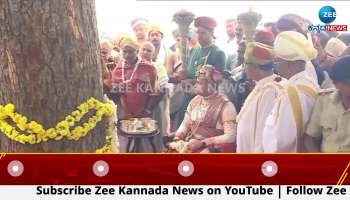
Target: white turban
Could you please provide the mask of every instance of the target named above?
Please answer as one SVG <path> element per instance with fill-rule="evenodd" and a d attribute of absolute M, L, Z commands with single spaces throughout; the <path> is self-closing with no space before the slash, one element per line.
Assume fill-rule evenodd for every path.
<path fill-rule="evenodd" d="M 327 43 L 325 47 L 325 49 L 326 53 L 334 57 L 338 57 L 341 56 L 344 51 L 347 47 L 340 39 L 336 38 L 331 38 Z"/>
<path fill-rule="evenodd" d="M 139 25 L 143 25 L 147 27 L 149 23 L 147 19 L 143 18 L 142 18 L 138 17 L 140 18 L 135 18 L 133 21 L 132 19 L 131 26 L 133 29 L 137 26 Z"/>
<path fill-rule="evenodd" d="M 316 58 L 318 52 L 317 51 L 313 46 L 313 44 L 302 34 L 298 32 L 292 31 L 286 31 L 278 34 L 275 40 L 274 45 L 276 56 L 285 60 L 291 61 L 302 60 L 306 62 L 307 62 L 315 58 Z"/>

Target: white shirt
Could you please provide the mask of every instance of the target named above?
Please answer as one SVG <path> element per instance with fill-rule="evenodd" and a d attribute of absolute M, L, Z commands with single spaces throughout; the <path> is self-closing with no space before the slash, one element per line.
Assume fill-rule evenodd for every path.
<path fill-rule="evenodd" d="M 155 63 L 157 63 L 161 64 L 165 67 L 166 66 L 169 53 L 169 51 L 166 46 L 162 43 L 161 43 L 160 47 Z"/>
<path fill-rule="evenodd" d="M 237 152 L 264 152 L 263 145 L 263 132 L 265 124 L 266 119 L 272 110 L 274 101 L 280 94 L 283 90 L 282 82 L 285 82 L 285 80 L 281 82 L 274 81 L 278 76 L 274 74 L 263 79 L 257 82 L 254 89 L 247 98 L 237 119 L 238 123 L 237 128 Z"/>
<path fill-rule="evenodd" d="M 265 152 L 297 152 L 297 124 L 295 120 L 293 111 L 291 103 L 286 91 L 274 102 L 274 107 L 271 113 L 268 117 L 265 124 L 264 132 L 263 147 Z M 298 94 L 300 101 L 302 113 L 304 130 L 311 116 L 312 111 L 315 103 L 315 98 L 307 93 L 300 90 L 298 90 Z M 288 80 L 286 87 L 291 86 L 304 85 L 314 89 L 316 91 L 318 91 L 318 85 L 308 76 L 306 70 L 295 75 Z"/>
<path fill-rule="evenodd" d="M 318 85 L 318 79 L 315 67 L 314 66 L 311 61 L 307 62 L 306 61 L 305 70 L 307 74 L 316 85 Z"/>
<path fill-rule="evenodd" d="M 236 66 L 237 60 L 237 52 L 238 48 L 237 39 L 235 38 L 232 40 L 227 41 L 227 42 L 224 47 L 226 58 L 226 64 L 224 65 L 227 65 L 227 63 L 230 63 L 230 66 L 225 66 L 228 67 L 232 67 L 232 69 Z M 229 60 L 230 59 L 232 60 Z"/>

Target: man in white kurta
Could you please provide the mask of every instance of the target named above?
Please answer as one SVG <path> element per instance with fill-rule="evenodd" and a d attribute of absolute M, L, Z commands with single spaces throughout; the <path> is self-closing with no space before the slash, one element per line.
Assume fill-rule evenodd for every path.
<path fill-rule="evenodd" d="M 269 115 L 274 107 L 273 103 L 279 95 L 283 90 L 282 85 L 277 82 L 280 78 L 276 75 L 271 75 L 259 81 L 258 81 L 254 89 L 247 99 L 238 117 L 237 134 L 237 152 L 264 152 L 263 140 L 269 140 L 269 136 L 264 136 L 264 128 L 266 120 Z"/>
<path fill-rule="evenodd" d="M 273 108 L 273 103 L 283 90 L 281 83 L 283 82 L 281 77 L 272 73 L 274 57 L 273 48 L 274 47 L 257 42 L 247 43 L 247 47 L 244 55 L 245 59 L 244 68 L 248 78 L 254 80 L 256 83 L 254 89 L 247 98 L 237 118 L 237 152 L 264 152 L 263 143 L 263 132 L 266 119 L 272 110 Z"/>
<path fill-rule="evenodd" d="M 302 34 L 292 31 L 286 31 L 279 34 L 276 39 L 274 45 L 276 56 L 276 67 L 280 75 L 288 79 L 285 90 L 274 103 L 274 107 L 271 113 L 266 120 L 264 131 L 263 147 L 266 152 L 300 152 L 304 151 L 302 141 L 305 128 L 310 118 L 319 88 L 315 81 L 310 77 L 305 69 L 306 63 L 315 58 L 318 53 Z"/>
<path fill-rule="evenodd" d="M 165 46 L 163 43 L 164 34 L 164 30 L 160 26 L 156 25 L 150 25 L 148 35 L 149 40 L 155 48 L 153 55 L 153 65 L 157 68 L 158 80 L 160 88 L 163 93 L 162 98 L 155 109 L 156 114 L 156 118 L 160 127 L 162 135 L 168 135 L 170 132 L 170 100 L 168 82 L 169 79 L 166 71 L 167 67 L 166 66 L 169 54 L 169 50 Z M 157 141 L 160 142 L 162 141 Z"/>

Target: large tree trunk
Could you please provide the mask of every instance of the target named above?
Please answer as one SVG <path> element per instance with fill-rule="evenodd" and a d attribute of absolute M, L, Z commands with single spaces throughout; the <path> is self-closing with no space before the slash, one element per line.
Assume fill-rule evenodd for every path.
<path fill-rule="evenodd" d="M 0 0 L 0 104 L 3 105 L 12 102 L 16 107 L 16 111 L 44 125 L 46 129 L 53 127 L 90 97 L 102 100 L 103 95 L 99 55 L 98 38 L 95 11 L 95 0 Z M 4 134 L 0 132 L 0 151 L 5 152 L 92 152 L 101 147 L 105 140 L 105 131 L 104 122 L 100 122 L 96 128 L 78 141 L 72 141 L 64 139 L 59 141 L 51 140 L 47 142 L 33 145 L 29 144 L 23 145 L 7 138 Z"/>

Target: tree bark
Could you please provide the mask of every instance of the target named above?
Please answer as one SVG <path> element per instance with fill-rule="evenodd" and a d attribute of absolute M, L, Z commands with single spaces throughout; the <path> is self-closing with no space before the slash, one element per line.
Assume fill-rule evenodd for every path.
<path fill-rule="evenodd" d="M 45 129 L 53 127 L 84 102 L 91 97 L 101 100 L 103 96 L 99 50 L 94 0 L 0 0 L 0 104 L 13 103 L 16 107 L 16 111 L 28 117 L 28 120 L 33 120 L 44 125 Z M 86 136 L 77 141 L 63 140 L 57 141 L 53 140 L 35 145 L 27 144 L 23 145 L 7 138 L 4 134 L 0 132 L 0 152 L 93 152 L 98 148 L 102 147 L 105 140 L 105 122 L 101 121 L 97 127 Z"/>

